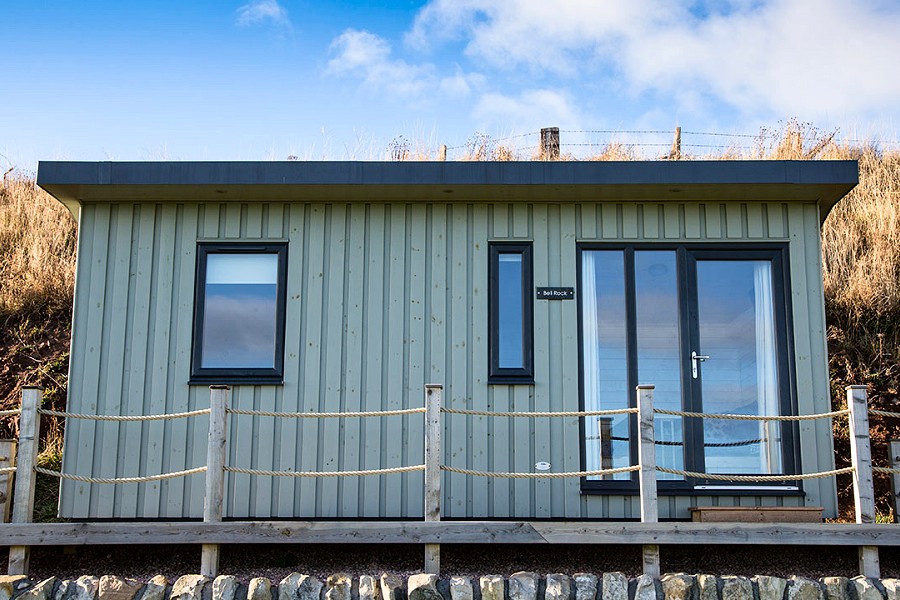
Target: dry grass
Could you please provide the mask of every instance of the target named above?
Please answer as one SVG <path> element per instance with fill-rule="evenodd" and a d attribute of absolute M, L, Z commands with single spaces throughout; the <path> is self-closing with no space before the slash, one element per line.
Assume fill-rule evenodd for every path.
<path fill-rule="evenodd" d="M 67 309 L 70 305 L 74 281 L 74 262 L 76 233 L 74 220 L 66 209 L 48 194 L 36 186 L 32 178 L 14 172 L 7 174 L 0 189 L 0 318 L 21 312 L 30 313 L 45 310 Z"/>

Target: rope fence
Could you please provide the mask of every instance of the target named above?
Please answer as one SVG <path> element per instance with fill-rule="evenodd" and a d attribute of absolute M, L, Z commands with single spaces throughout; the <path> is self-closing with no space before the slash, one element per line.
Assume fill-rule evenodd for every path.
<path fill-rule="evenodd" d="M 177 413 L 149 415 L 95 415 L 80 413 L 74 413 L 44 409 L 39 409 L 38 412 L 43 415 L 65 418 L 104 421 L 133 422 L 160 420 L 171 420 L 209 414 L 211 410 L 207 408 L 193 411 Z"/>
<path fill-rule="evenodd" d="M 346 412 L 280 412 L 246 409 L 235 409 L 229 408 L 225 411 L 230 414 L 254 416 L 260 416 L 280 418 L 345 418 L 378 417 L 395 416 L 415 414 L 420 414 L 426 412 L 424 407 L 416 408 L 376 411 Z"/>
<path fill-rule="evenodd" d="M 873 415 L 890 418 L 900 418 L 900 413 L 880 410 L 874 409 L 869 409 L 869 413 Z"/>
<path fill-rule="evenodd" d="M 580 477 L 603 476 L 636 471 L 642 467 L 635 465 L 626 467 L 589 471 L 567 472 L 529 472 L 525 473 L 511 472 L 491 472 L 466 469 L 442 465 L 440 470 L 449 472 L 472 476 L 500 478 L 525 479 L 540 479 L 545 478 L 552 479 L 556 479 Z"/>
<path fill-rule="evenodd" d="M 396 467 L 377 469 L 348 471 L 308 471 L 304 472 L 290 471 L 274 471 L 268 470 L 248 469 L 228 466 L 224 467 L 224 471 L 242 474 L 257 476 L 308 478 L 353 477 L 402 473 L 417 471 L 421 471 L 425 469 L 425 465 L 415 465 L 411 466 Z"/>
<path fill-rule="evenodd" d="M 93 415 L 40 408 L 41 390 L 34 388 L 23 389 L 22 409 L 0 411 L 0 416 L 20 415 L 18 466 L 0 468 L 0 474 L 15 473 L 27 492 L 20 493 L 17 485 L 14 513 L 16 522 L 31 522 L 31 508 L 26 494 L 34 492 L 34 474 L 90 484 L 122 484 L 154 482 L 205 473 L 204 522 L 220 522 L 224 517 L 225 474 L 294 478 L 331 478 L 362 477 L 424 472 L 425 521 L 440 521 L 441 472 L 471 477 L 522 480 L 552 480 L 632 474 L 627 480 L 638 482 L 642 522 L 656 523 L 658 519 L 657 474 L 663 473 L 697 481 L 756 483 L 784 483 L 853 474 L 858 522 L 872 522 L 874 518 L 873 474 L 900 476 L 900 468 L 872 466 L 868 416 L 900 417 L 900 413 L 868 409 L 865 386 L 847 387 L 847 409 L 807 415 L 754 415 L 667 410 L 653 407 L 653 386 L 638 386 L 635 406 L 620 409 L 565 411 L 493 411 L 445 407 L 441 403 L 443 386 L 426 385 L 424 406 L 390 410 L 334 412 L 292 412 L 229 408 L 230 386 L 210 386 L 210 408 L 177 413 L 146 415 Z M 228 414 L 240 416 L 293 419 L 309 419 L 391 417 L 421 414 L 424 418 L 424 464 L 367 469 L 326 471 L 304 471 L 245 468 L 226 464 L 227 418 Z M 723 474 L 671 468 L 657 464 L 655 447 L 684 447 L 685 440 L 657 440 L 655 434 L 655 415 L 689 418 L 771 422 L 797 422 L 848 416 L 852 444 L 851 466 L 809 473 L 779 474 Z M 616 441 L 637 444 L 637 465 L 557 472 L 538 470 L 545 468 L 535 464 L 535 471 L 524 470 L 504 472 L 464 468 L 442 463 L 444 456 L 441 444 L 444 429 L 441 414 L 505 418 L 584 418 L 635 414 L 637 422 L 636 436 L 612 436 L 601 431 L 599 436 L 584 436 L 584 440 Z M 64 418 L 117 422 L 134 422 L 179 419 L 209 414 L 209 433 L 206 465 L 154 475 L 113 477 L 95 477 L 52 470 L 36 466 L 37 442 L 40 438 L 40 415 Z M 771 443 L 772 437 L 702 442 L 705 448 L 729 448 Z M 218 551 L 216 545 L 203 544 L 205 574 L 216 570 L 210 565 Z M 437 559 L 434 544 L 426 544 L 426 564 Z M 653 560 L 653 547 L 645 546 L 645 569 Z M 231 439 L 233 449 L 240 440 Z"/>
<path fill-rule="evenodd" d="M 849 414 L 849 410 L 846 409 L 824 413 L 805 415 L 770 415 L 766 416 L 719 413 L 710 413 L 679 411 L 655 408 L 654 412 L 658 414 L 687 417 L 693 418 L 735 420 L 762 421 L 796 421 L 813 420 L 837 417 Z"/>
<path fill-rule="evenodd" d="M 664 473 L 699 479 L 703 479 L 719 481 L 756 482 L 781 482 L 830 477 L 848 473 L 852 473 L 855 469 L 851 467 L 820 472 L 803 474 L 783 475 L 729 475 L 705 473 L 679 470 L 664 467 L 656 465 L 656 470 Z"/>
<path fill-rule="evenodd" d="M 157 475 L 115 478 L 100 478 L 70 474 L 51 470 L 35 466 L 33 471 L 46 475 L 61 479 L 71 480 L 85 483 L 98 484 L 142 483 L 175 478 L 183 477 L 207 471 L 207 467 L 203 466 L 181 471 L 158 474 Z"/>
<path fill-rule="evenodd" d="M 0 417 L 14 416 L 20 414 L 20 409 L 10 409 L 8 410 L 4 410 L 0 411 Z"/>
<path fill-rule="evenodd" d="M 544 412 L 496 412 L 466 409 L 461 409 L 441 408 L 442 413 L 464 415 L 496 417 L 521 417 L 528 418 L 561 417 L 575 417 L 602 416 L 622 414 L 630 414 L 637 413 L 638 408 L 631 408 L 591 411 L 566 411 Z"/>

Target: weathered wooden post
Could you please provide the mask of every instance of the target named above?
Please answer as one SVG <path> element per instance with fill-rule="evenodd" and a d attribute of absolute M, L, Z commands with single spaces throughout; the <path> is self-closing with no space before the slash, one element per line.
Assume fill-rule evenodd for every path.
<path fill-rule="evenodd" d="M 670 151 L 669 158 L 676 160 L 680 160 L 682 158 L 681 147 L 681 126 L 676 126 L 674 136 L 672 147 Z"/>
<path fill-rule="evenodd" d="M 439 148 L 439 161 L 446 161 L 447 159 L 447 151 L 448 149 L 446 144 L 441 144 Z"/>
<path fill-rule="evenodd" d="M 638 440 L 640 497 L 641 507 L 641 523 L 658 523 L 657 489 L 653 400 L 655 385 L 637 385 L 637 402 L 639 426 L 639 436 Z M 645 544 L 642 548 L 643 573 L 647 574 L 658 579 L 660 575 L 660 567 L 659 546 L 655 544 Z"/>
<path fill-rule="evenodd" d="M 900 474 L 896 473 L 891 473 L 891 490 L 894 503 L 894 523 L 900 523 Z M 891 468 L 896 470 L 900 469 L 900 440 L 890 440 L 888 444 L 889 458 L 889 463 Z"/>
<path fill-rule="evenodd" d="M 849 413 L 849 431 L 851 443 L 851 461 L 854 468 L 853 479 L 856 519 L 856 523 L 875 523 L 874 491 L 868 417 L 867 394 L 866 385 L 852 385 L 846 387 L 846 396 Z M 880 564 L 877 546 L 859 546 L 859 563 L 861 575 L 872 578 L 880 578 Z"/>
<path fill-rule="evenodd" d="M 559 159 L 560 153 L 560 134 L 558 126 L 549 128 L 542 128 L 540 133 L 541 147 L 540 156 L 541 160 L 555 160 Z"/>
<path fill-rule="evenodd" d="M 10 517 L 10 512 L 12 503 L 13 475 L 15 467 L 16 445 L 16 441 L 11 439 L 4 439 L 0 441 L 0 470 L 5 469 L 12 469 L 13 471 L 0 472 L 0 522 L 6 523 Z"/>
<path fill-rule="evenodd" d="M 230 387 L 226 385 L 212 385 L 210 389 L 210 406 L 206 482 L 204 502 L 204 523 L 221 522 L 223 517 L 224 469 L 226 454 L 226 421 Z M 219 544 L 203 544 L 201 556 L 201 574 L 212 579 L 217 575 L 219 559 Z"/>
<path fill-rule="evenodd" d="M 425 384 L 425 425 L 424 448 L 424 513 L 426 522 L 436 522 L 441 520 L 440 505 L 441 493 L 441 410 L 443 385 L 438 384 Z M 440 574 L 440 544 L 425 544 L 424 561 L 424 573 Z"/>
<path fill-rule="evenodd" d="M 40 418 L 38 412 L 42 398 L 43 388 L 30 386 L 23 388 L 19 427 L 17 466 L 13 504 L 12 523 L 31 523 L 33 516 L 36 474 L 34 470 L 37 460 L 40 431 Z M 8 575 L 28 575 L 30 548 L 26 546 L 11 546 L 9 552 Z"/>

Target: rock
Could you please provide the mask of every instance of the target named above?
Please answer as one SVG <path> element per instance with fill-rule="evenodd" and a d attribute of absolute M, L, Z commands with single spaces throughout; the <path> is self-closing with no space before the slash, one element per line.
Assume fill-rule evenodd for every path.
<path fill-rule="evenodd" d="M 825 594 L 826 600 L 848 600 L 848 595 L 847 586 L 849 580 L 845 577 L 823 577 L 819 581 L 825 589 Z"/>
<path fill-rule="evenodd" d="M 699 592 L 699 600 L 718 600 L 718 581 L 715 576 L 707 574 L 698 574 L 696 577 L 697 584 Z"/>
<path fill-rule="evenodd" d="M 368 575 L 361 575 L 359 578 L 359 600 L 381 600 L 381 590 L 377 579 Z"/>
<path fill-rule="evenodd" d="M 235 596 L 238 584 L 236 577 L 225 575 L 220 575 L 215 578 L 212 585 L 212 600 L 235 600 Z"/>
<path fill-rule="evenodd" d="M 469 578 L 460 576 L 455 576 L 450 579 L 450 590 L 451 600 L 473 600 L 474 596 L 474 590 L 471 582 Z"/>
<path fill-rule="evenodd" d="M 597 600 L 598 582 L 598 576 L 588 573 L 576 573 L 573 577 L 575 584 L 575 600 Z"/>
<path fill-rule="evenodd" d="M 438 591 L 436 586 L 437 582 L 437 574 L 420 573 L 412 575 L 408 578 L 407 587 L 407 596 L 408 600 L 442 600 L 442 597 Z"/>
<path fill-rule="evenodd" d="M 174 582 L 169 598 L 171 600 L 202 600 L 202 593 L 204 585 L 209 581 L 204 575 L 193 574 L 191 575 L 184 575 L 180 577 Z"/>
<path fill-rule="evenodd" d="M 762 575 L 757 575 L 752 578 L 757 584 L 759 592 L 759 600 L 783 600 L 785 591 L 788 581 L 782 578 Z"/>
<path fill-rule="evenodd" d="M 278 596 L 279 600 L 319 600 L 323 585 L 321 581 L 312 576 L 302 574 L 294 572 L 287 576 L 279 583 L 278 590 Z"/>
<path fill-rule="evenodd" d="M 0 575 L 0 600 L 9 600 L 20 588 L 17 586 L 22 583 L 26 583 L 30 585 L 30 581 L 26 575 Z"/>
<path fill-rule="evenodd" d="M 508 579 L 508 596 L 509 600 L 537 600 L 537 596 L 539 580 L 539 576 L 533 572 L 524 572 L 520 571 L 512 574 Z"/>
<path fill-rule="evenodd" d="M 608 572 L 602 574 L 602 595 L 601 600 L 629 600 L 628 591 L 628 579 L 622 572 Z"/>
<path fill-rule="evenodd" d="M 821 589 L 816 582 L 806 578 L 793 576 L 790 581 L 790 586 L 787 593 L 787 600 L 824 600 L 824 595 Z"/>
<path fill-rule="evenodd" d="M 323 584 L 320 580 L 313 576 L 307 575 L 302 575 L 300 579 L 296 594 L 297 600 L 320 600 Z"/>
<path fill-rule="evenodd" d="M 504 600 L 504 581 L 501 575 L 487 575 L 481 577 L 479 581 L 481 590 L 482 600 Z"/>
<path fill-rule="evenodd" d="M 98 600 L 133 600 L 143 584 L 139 580 L 119 578 L 115 576 L 105 575 L 100 578 L 98 588 Z"/>
<path fill-rule="evenodd" d="M 403 579 L 399 576 L 394 574 L 383 573 L 380 579 L 381 589 L 381 593 L 383 600 L 406 600 L 406 596 Z"/>
<path fill-rule="evenodd" d="M 861 575 L 850 579 L 850 583 L 854 586 L 856 592 L 857 600 L 883 600 L 880 590 L 875 585 L 871 579 L 870 579 Z"/>
<path fill-rule="evenodd" d="M 340 573 L 328 576 L 326 583 L 325 600 L 351 600 L 352 581 L 350 576 L 344 573 Z"/>
<path fill-rule="evenodd" d="M 74 580 L 65 579 L 65 580 L 60 581 L 56 591 L 53 596 L 54 600 L 65 600 L 74 587 Z"/>
<path fill-rule="evenodd" d="M 726 576 L 722 578 L 723 584 L 721 592 L 722 600 L 753 600 L 753 591 L 751 582 L 748 578 L 741 576 Z"/>
<path fill-rule="evenodd" d="M 49 600 L 53 590 L 58 580 L 56 577 L 51 577 L 40 582 L 33 587 L 21 593 L 16 599 L 29 600 Z"/>
<path fill-rule="evenodd" d="M 571 593 L 571 585 L 570 578 L 565 574 L 548 574 L 546 577 L 546 587 L 544 597 L 545 600 L 569 600 Z"/>
<path fill-rule="evenodd" d="M 900 579 L 888 578 L 881 581 L 882 584 L 886 590 L 887 600 L 900 600 Z"/>
<path fill-rule="evenodd" d="M 648 574 L 642 574 L 636 581 L 634 600 L 657 600 L 657 596 L 654 578 Z"/>
<path fill-rule="evenodd" d="M 664 598 L 666 600 L 692 600 L 692 594 L 694 586 L 694 577 L 685 573 L 668 573 L 663 575 L 660 579 Z"/>
<path fill-rule="evenodd" d="M 156 575 L 148 581 L 140 600 L 163 600 L 168 583 L 167 579 L 161 575 Z"/>
<path fill-rule="evenodd" d="M 272 594 L 271 590 L 272 586 L 271 582 L 268 578 L 262 577 L 258 577 L 250 580 L 247 593 L 247 600 L 272 600 Z"/>
<path fill-rule="evenodd" d="M 74 591 L 73 600 L 96 600 L 99 584 L 99 580 L 97 577 L 84 575 L 78 578 L 74 583 Z"/>

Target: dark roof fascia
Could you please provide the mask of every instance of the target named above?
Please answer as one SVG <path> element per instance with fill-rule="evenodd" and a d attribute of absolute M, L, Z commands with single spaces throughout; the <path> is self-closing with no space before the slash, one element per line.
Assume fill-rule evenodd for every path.
<path fill-rule="evenodd" d="M 818 202 L 823 219 L 833 205 L 859 182 L 857 161 L 642 161 L 608 162 L 595 161 L 523 162 L 370 162 L 350 161 L 328 162 L 94 162 L 40 161 L 36 183 L 72 209 L 85 202 L 167 201 L 271 201 L 276 200 L 370 202 L 405 201 L 605 201 L 693 201 L 702 200 L 739 201 L 785 201 Z"/>

